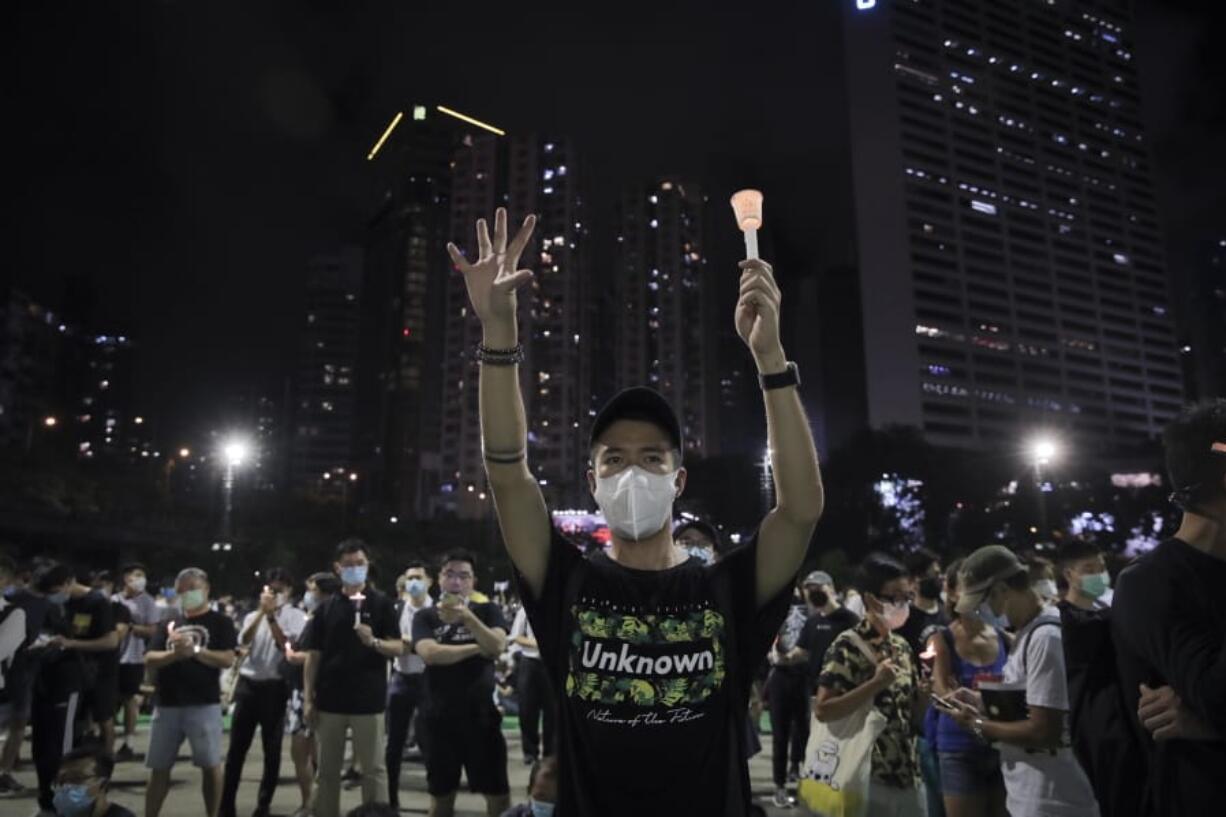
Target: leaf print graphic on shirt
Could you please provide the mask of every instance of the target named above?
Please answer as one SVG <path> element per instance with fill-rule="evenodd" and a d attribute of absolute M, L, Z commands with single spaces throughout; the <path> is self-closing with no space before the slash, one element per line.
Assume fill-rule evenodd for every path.
<path fill-rule="evenodd" d="M 706 607 L 687 611 L 671 611 L 666 615 L 577 607 L 572 610 L 577 626 L 572 634 L 570 664 L 565 685 L 566 696 L 594 704 L 618 704 L 648 709 L 662 709 L 702 703 L 722 688 L 726 676 L 725 655 L 726 622 L 718 611 Z"/>

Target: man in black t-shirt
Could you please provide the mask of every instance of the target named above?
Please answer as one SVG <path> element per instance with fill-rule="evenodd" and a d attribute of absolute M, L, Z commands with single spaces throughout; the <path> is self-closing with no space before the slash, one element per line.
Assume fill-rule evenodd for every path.
<path fill-rule="evenodd" d="M 757 259 L 742 262 L 735 325 L 755 358 L 763 389 L 777 504 L 748 542 L 709 567 L 676 545 L 672 535 L 672 504 L 685 488 L 683 427 L 666 399 L 649 388 L 630 389 L 618 395 L 594 418 L 586 482 L 610 527 L 610 548 L 586 559 L 553 527 L 537 475 L 527 462 L 528 430 L 517 367 L 524 357 L 518 334 L 516 290 L 535 276 L 517 267 L 536 223 L 533 215 L 509 242 L 506 211 L 499 208 L 492 240 L 484 219 L 477 224 L 477 252 L 467 257 L 454 244 L 448 247 L 484 333 L 477 349 L 483 452 L 504 541 L 515 566 L 521 596 L 559 702 L 559 793 L 556 812 L 571 817 L 636 814 L 745 815 L 750 805 L 745 722 L 752 668 L 760 661 L 783 618 L 793 582 L 822 509 L 823 495 L 814 445 L 798 392 L 798 368 L 788 362 L 779 339 L 780 294 L 769 265 Z M 542 446 L 562 451 L 567 429 L 536 429 Z M 539 282 L 543 296 L 562 284 L 555 273 Z M 478 498 L 470 492 L 460 497 L 478 510 Z"/>
<path fill-rule="evenodd" d="M 1138 713 L 1133 725 L 1147 755 L 1149 795 L 1145 813 L 1156 816 L 1202 814 L 1226 802 L 1226 598 L 1222 595 L 1226 584 L 1226 400 L 1218 399 L 1194 407 L 1169 425 L 1164 433 L 1167 464 L 1176 503 L 1185 511 L 1178 531 L 1120 574 L 1110 616 L 1119 678 L 1129 712 Z"/>
<path fill-rule="evenodd" d="M 179 747 L 186 737 L 192 752 L 193 763 L 201 769 L 205 814 L 216 817 L 222 788 L 222 712 L 220 702 L 220 674 L 234 664 L 237 641 L 235 625 L 227 616 L 210 608 L 208 575 L 198 568 L 186 568 L 178 574 L 174 584 L 180 608 L 154 635 L 146 655 L 147 666 L 156 671 L 156 703 L 146 760 L 150 773 L 146 794 L 145 817 L 158 817 L 169 787 L 170 775 Z"/>
<path fill-rule="evenodd" d="M 426 757 L 428 791 L 431 798 L 430 814 L 439 815 L 451 814 L 462 768 L 472 791 L 485 795 L 488 814 L 498 815 L 510 807 L 506 744 L 500 728 L 501 716 L 493 702 L 495 682 L 494 662 L 505 650 L 508 625 L 499 606 L 492 602 L 477 603 L 470 599 L 475 588 L 476 559 L 470 552 L 454 549 L 440 559 L 440 602 L 414 615 L 411 643 L 426 664 L 426 703 L 421 722 L 429 751 Z"/>
<path fill-rule="evenodd" d="M 917 665 L 921 653 L 925 652 L 930 639 L 951 621 L 940 599 L 944 580 L 938 555 L 925 548 L 921 548 L 907 556 L 905 563 L 911 578 L 915 596 L 911 603 L 907 620 L 898 632 L 911 646 Z"/>
<path fill-rule="evenodd" d="M 810 614 L 802 630 L 799 643 L 805 653 L 806 665 L 806 697 L 810 699 L 816 694 L 817 681 L 823 667 L 826 651 L 840 633 L 857 625 L 860 619 L 857 615 L 839 604 L 833 579 L 829 574 L 823 571 L 814 571 L 805 578 L 802 588 L 809 606 Z"/>
<path fill-rule="evenodd" d="M 388 660 L 402 655 L 403 644 L 393 600 L 367 585 L 370 564 L 365 543 L 358 539 L 348 539 L 337 545 L 334 569 L 340 579 L 341 591 L 317 608 L 303 635 L 308 654 L 304 672 L 304 716 L 315 732 L 318 748 L 318 767 L 312 812 L 318 817 L 339 817 L 341 773 L 344 760 L 347 733 L 352 732 L 353 754 L 361 774 L 362 803 L 386 803 L 388 795 L 383 752 L 384 711 L 386 707 Z"/>
<path fill-rule="evenodd" d="M 75 580 L 68 590 L 69 597 L 64 606 L 69 635 L 56 641 L 63 649 L 80 653 L 83 673 L 83 687 L 81 720 L 91 720 L 100 727 L 108 751 L 113 748 L 114 730 L 114 715 L 118 702 L 118 649 L 121 636 L 116 626 L 113 606 L 108 596 Z"/>

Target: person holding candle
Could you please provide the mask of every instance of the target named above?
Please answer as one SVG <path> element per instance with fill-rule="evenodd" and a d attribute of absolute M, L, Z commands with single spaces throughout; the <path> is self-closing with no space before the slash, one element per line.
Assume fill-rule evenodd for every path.
<path fill-rule="evenodd" d="M 286 675 L 286 647 L 300 635 L 306 624 L 306 613 L 288 603 L 293 585 L 289 572 L 281 568 L 273 568 L 266 572 L 264 585 L 257 609 L 247 615 L 240 632 L 240 644 L 250 650 L 239 671 L 229 748 L 226 761 L 221 817 L 234 817 L 236 797 L 245 759 L 258 725 L 261 733 L 264 765 L 254 817 L 267 817 L 279 778 L 285 717 L 289 691 Z"/>
<path fill-rule="evenodd" d="M 352 733 L 354 757 L 360 770 L 363 803 L 386 802 L 388 792 L 383 754 L 384 711 L 386 707 L 388 660 L 402 656 L 403 643 L 393 599 L 367 585 L 370 563 L 365 542 L 357 538 L 341 541 L 336 550 L 334 569 L 341 582 L 341 591 L 317 608 L 303 636 L 308 653 L 304 673 L 304 717 L 316 734 L 319 756 L 312 812 L 318 817 L 338 817 L 340 810 L 340 788 L 347 733 Z"/>
<path fill-rule="evenodd" d="M 757 259 L 740 262 L 734 324 L 757 364 L 764 397 L 777 503 L 754 536 L 710 566 L 678 547 L 672 536 L 673 503 L 686 487 L 684 428 L 663 395 L 644 387 L 619 393 L 593 420 L 588 463 L 574 463 L 610 526 L 611 546 L 587 558 L 555 529 L 534 471 L 528 463 L 528 429 L 517 366 L 524 358 L 517 322 L 517 290 L 533 281 L 534 272 L 518 268 L 537 221 L 530 215 L 512 239 L 505 209 L 497 210 L 492 238 L 486 220 L 477 222 L 477 251 L 466 256 L 455 244 L 447 247 L 483 329 L 477 350 L 483 452 L 502 534 L 516 571 L 516 580 L 559 702 L 559 784 L 557 812 L 572 817 L 623 814 L 746 814 L 750 808 L 745 717 L 753 672 L 783 620 L 796 576 L 824 503 L 814 441 L 798 394 L 799 370 L 786 357 L 779 335 L 780 291 L 769 263 Z"/>
<path fill-rule="evenodd" d="M 150 772 L 145 801 L 145 817 L 158 817 L 169 789 L 170 775 L 179 747 L 186 737 L 191 749 L 193 762 L 202 771 L 202 791 L 206 816 L 217 817 L 223 780 L 221 757 L 223 724 L 220 700 L 220 674 L 235 662 L 236 633 L 233 622 L 222 613 L 212 610 L 209 601 L 209 578 L 202 569 L 190 567 L 179 572 L 174 584 L 180 603 L 180 611 L 155 633 L 145 658 L 149 668 L 156 671 L 156 703 L 146 760 Z"/>

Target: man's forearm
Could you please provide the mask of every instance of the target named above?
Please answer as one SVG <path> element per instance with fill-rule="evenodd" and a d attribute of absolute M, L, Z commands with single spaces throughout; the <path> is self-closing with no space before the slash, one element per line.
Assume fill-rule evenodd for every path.
<path fill-rule="evenodd" d="M 245 646 L 251 643 L 264 615 L 261 609 L 256 615 L 251 624 L 244 629 L 240 636 L 240 643 Z"/>
<path fill-rule="evenodd" d="M 495 657 L 501 654 L 506 648 L 506 636 L 501 630 L 487 627 L 481 620 L 472 615 L 467 624 L 483 653 L 491 657 Z"/>
<path fill-rule="evenodd" d="M 219 669 L 227 669 L 231 667 L 235 660 L 235 653 L 231 650 L 203 650 L 194 656 L 198 660 L 202 663 L 208 666 Z"/>
<path fill-rule="evenodd" d="M 480 365 L 479 370 L 480 415 L 483 449 L 496 466 L 499 459 L 511 460 L 526 453 L 527 428 L 525 411 L 520 387 L 518 366 L 494 365 Z M 501 350 L 514 348 L 518 343 L 518 331 L 515 322 L 500 326 L 483 327 L 483 344 L 488 348 Z M 490 474 L 491 482 L 496 478 L 500 469 L 494 468 Z"/>
<path fill-rule="evenodd" d="M 764 391 L 764 398 L 777 512 L 798 524 L 816 524 L 825 504 L 814 440 L 797 388 L 786 387 Z M 759 371 L 764 374 L 772 374 L 784 371 L 787 365 L 786 357 L 781 350 L 757 360 Z"/>
<path fill-rule="evenodd" d="M 304 699 L 307 701 L 313 701 L 315 696 L 315 684 L 317 671 L 320 660 L 319 652 L 313 650 L 307 652 L 304 667 Z"/>
<path fill-rule="evenodd" d="M 152 650 L 145 653 L 145 663 L 148 668 L 153 669 L 157 669 L 175 662 L 177 658 L 176 654 L 173 650 L 157 651 Z"/>
<path fill-rule="evenodd" d="M 87 652 L 104 652 L 113 650 L 117 648 L 119 643 L 118 631 L 111 631 L 111 632 L 99 638 L 87 640 L 71 640 L 71 648 L 78 651 Z"/>
<path fill-rule="evenodd" d="M 445 666 L 452 665 L 471 658 L 481 656 L 482 648 L 477 644 L 453 645 L 442 645 L 436 644 L 421 653 L 423 659 L 429 666 Z"/>

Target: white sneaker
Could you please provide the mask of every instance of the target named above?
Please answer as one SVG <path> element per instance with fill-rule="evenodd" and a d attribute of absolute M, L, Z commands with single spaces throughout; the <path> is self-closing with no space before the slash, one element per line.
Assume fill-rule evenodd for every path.
<path fill-rule="evenodd" d="M 796 800 L 788 794 L 786 788 L 777 788 L 772 800 L 772 805 L 777 808 L 784 809 L 790 809 L 795 806 Z"/>

